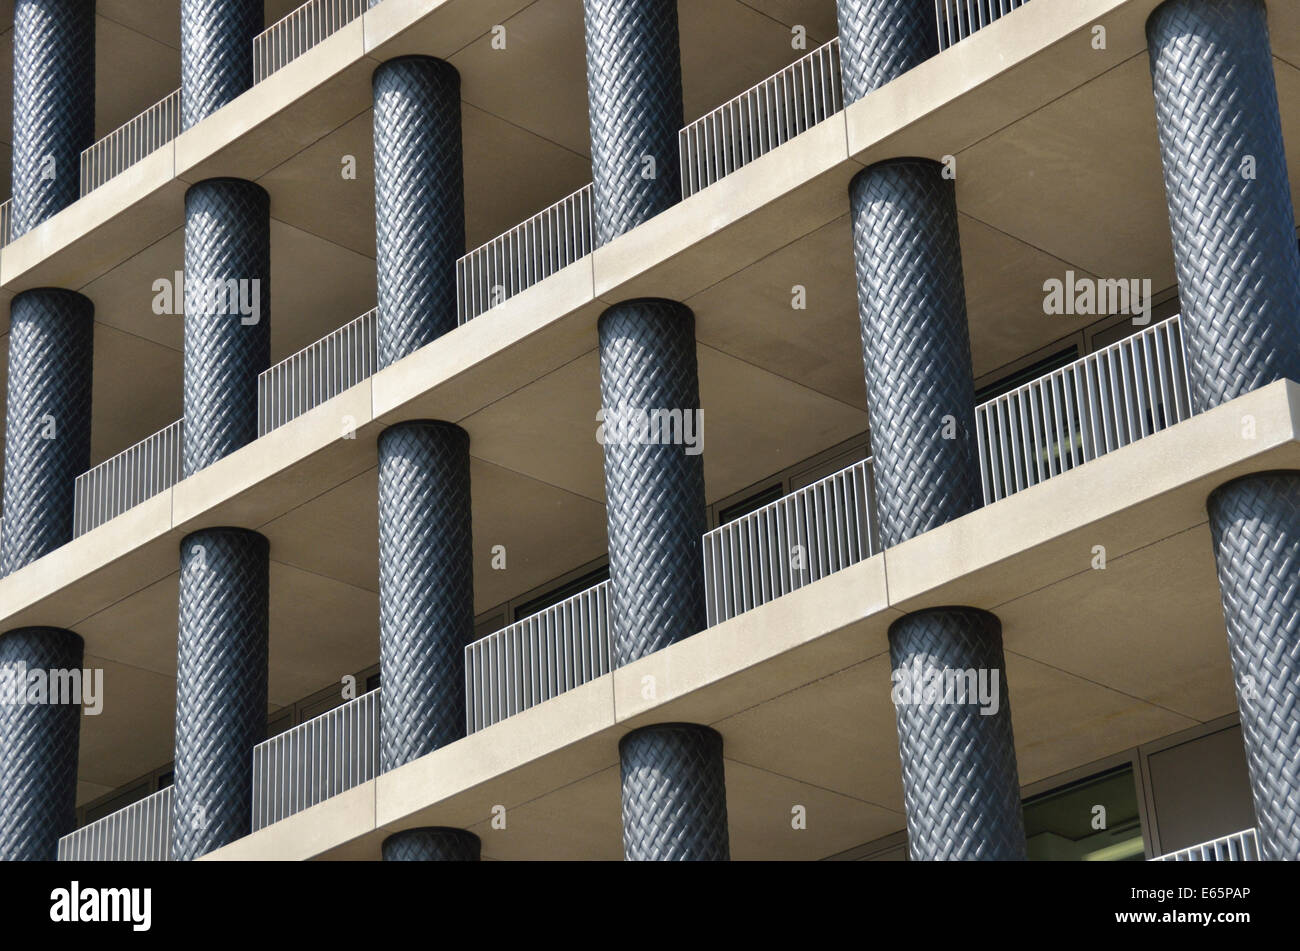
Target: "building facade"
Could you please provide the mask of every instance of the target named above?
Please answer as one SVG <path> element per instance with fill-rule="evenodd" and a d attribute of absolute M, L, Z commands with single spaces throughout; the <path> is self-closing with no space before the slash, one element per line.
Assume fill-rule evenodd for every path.
<path fill-rule="evenodd" d="M 3 523 L 0 527 L 0 857 L 11 859 L 1137 860 L 1180 853 L 1291 860 L 1300 846 L 1300 258 L 1288 142 L 1300 142 L 1300 6 L 1276 0 L 320 0 L 12 0 L 12 197 L 3 207 L 0 279 L 8 305 Z"/>

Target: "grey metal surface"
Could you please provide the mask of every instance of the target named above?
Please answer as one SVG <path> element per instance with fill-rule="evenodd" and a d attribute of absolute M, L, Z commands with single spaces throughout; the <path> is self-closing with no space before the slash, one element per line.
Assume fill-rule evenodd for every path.
<path fill-rule="evenodd" d="M 871 166 L 855 176 L 850 186 L 859 305 L 881 538 L 886 549 L 973 510 L 981 505 L 980 473 L 975 435 L 971 359 L 953 181 L 942 178 L 940 164 L 927 159 L 897 159 Z"/>
<path fill-rule="evenodd" d="M 451 423 L 416 419 L 387 428 L 379 437 L 380 660 L 384 699 L 381 720 L 381 769 L 385 772 L 465 736 L 465 646 L 473 640 L 473 550 L 468 433 Z"/>
<path fill-rule="evenodd" d="M 251 832 L 252 749 L 264 738 L 268 698 L 269 546 L 265 536 L 240 528 L 210 528 L 186 535 L 180 546 L 179 614 L 172 858 L 189 861 Z"/>
<path fill-rule="evenodd" d="M 260 186 L 246 181 L 225 178 L 204 180 L 186 191 L 185 273 L 184 434 L 183 475 L 191 475 L 258 437 L 257 385 L 259 375 L 270 363 L 271 289 L 269 195 Z M 259 310 L 256 321 L 237 312 L 245 301 Z"/>
<path fill-rule="evenodd" d="M 0 636 L 0 690 L 7 691 L 0 701 L 0 861 L 23 860 L 55 860 L 60 837 L 74 830 L 81 712 L 80 697 L 59 697 L 76 703 L 24 702 L 28 697 L 11 694 L 27 689 L 26 671 L 70 671 L 82 668 L 84 651 L 83 639 L 71 631 L 46 627 L 17 628 Z"/>
<path fill-rule="evenodd" d="M 428 56 L 404 56 L 384 63 L 373 74 L 378 307 L 379 315 L 378 340 L 379 366 L 387 366 L 458 326 L 456 290 L 457 261 L 465 252 L 463 164 L 459 73 L 448 63 Z"/>
<path fill-rule="evenodd" d="M 591 253 L 593 248 L 592 225 L 592 186 L 588 185 L 457 260 L 458 320 L 463 324 Z"/>
<path fill-rule="evenodd" d="M 76 477 L 74 492 L 74 536 L 80 536 L 169 488 L 179 480 L 181 468 L 183 420 L 179 420 Z"/>
<path fill-rule="evenodd" d="M 73 291 L 43 288 L 20 293 L 11 301 L 5 440 L 5 473 L 3 489 L 4 532 L 0 544 L 4 573 L 9 574 L 73 539 L 75 478 L 89 467 L 91 434 L 94 310 L 91 300 Z"/>
<path fill-rule="evenodd" d="M 700 542 L 706 526 L 702 453 L 688 454 L 686 445 L 612 438 L 607 433 L 604 448 L 608 535 L 614 627 L 614 661 L 618 667 L 699 632 L 706 623 Z M 599 320 L 602 407 L 607 414 L 662 410 L 695 413 L 700 407 L 693 313 L 683 304 L 665 300 L 643 299 L 620 303 L 606 310 Z"/>
<path fill-rule="evenodd" d="M 374 778 L 378 773 L 381 693 L 376 689 L 266 740 L 253 748 L 253 803 L 252 830 L 256 831 Z"/>
<path fill-rule="evenodd" d="M 677 0 L 584 0 L 584 9 L 596 243 L 599 247 L 678 202 L 681 196 L 678 135 L 683 125 L 683 112 Z"/>
<path fill-rule="evenodd" d="M 1209 496 L 1208 508 L 1237 696 L 1262 858 L 1272 860 L 1300 860 L 1300 631 L 1295 620 L 1300 614 L 1300 588 L 1296 581 L 1300 566 L 1300 471 L 1257 473 L 1222 485 Z"/>
<path fill-rule="evenodd" d="M 264 25 L 264 0 L 181 0 L 182 126 L 189 128 L 253 86 L 252 42 Z"/>
<path fill-rule="evenodd" d="M 630 861 L 726 861 L 730 858 L 722 736 L 707 726 L 682 723 L 665 723 L 644 727 L 626 734 L 620 742 L 622 809 L 625 856 Z"/>
<path fill-rule="evenodd" d="M 309 0 L 255 37 L 253 43 L 253 62 L 254 82 L 259 82 L 305 53 L 363 14 L 372 3 L 367 0 Z"/>
<path fill-rule="evenodd" d="M 1174 862 L 1207 861 L 1257 861 L 1261 860 L 1257 831 L 1252 828 L 1154 858 L 1149 861 Z"/>
<path fill-rule="evenodd" d="M 1008 13 L 1026 4 L 1029 0 L 935 0 L 936 19 L 938 27 L 939 49 L 943 50 L 964 39 Z"/>
<path fill-rule="evenodd" d="M 895 703 L 910 854 L 911 860 L 1025 860 L 1026 844 L 999 619 L 976 608 L 953 607 L 920 610 L 895 621 L 889 629 L 891 666 L 898 699 L 917 701 Z M 998 677 L 998 704 L 996 712 L 970 694 L 937 692 L 932 699 L 923 692 L 927 679 L 947 671 L 985 671 L 987 678 Z"/>
<path fill-rule="evenodd" d="M 841 111 L 844 104 L 838 39 L 834 39 L 680 130 L 679 145 L 683 197 L 689 197 Z"/>
<path fill-rule="evenodd" d="M 924 0 L 837 0 L 837 7 L 845 103 L 851 104 L 937 53 L 939 48 L 936 9 Z"/>
<path fill-rule="evenodd" d="M 79 154 L 94 142 L 95 98 L 95 7 L 86 0 L 15 0 L 13 44 L 12 237 L 20 236 L 79 198 Z"/>
<path fill-rule="evenodd" d="M 612 670 L 611 624 L 608 591 L 608 580 L 476 641 L 465 648 L 467 733 L 475 732 L 605 674 Z"/>
<path fill-rule="evenodd" d="M 996 501 L 1176 424 L 1192 415 L 1179 319 L 1176 315 L 976 407 L 975 419 L 984 504 Z"/>
<path fill-rule="evenodd" d="M 258 436 L 264 435 L 369 378 L 378 369 L 377 354 L 378 311 L 372 309 L 312 344 L 262 372 L 258 377 Z"/>
<path fill-rule="evenodd" d="M 871 460 L 861 461 L 707 533 L 703 539 L 704 576 L 708 627 L 714 625 L 827 576 L 880 552 L 872 487 Z"/>
<path fill-rule="evenodd" d="M 401 831 L 387 837 L 381 846 L 383 861 L 480 861 L 481 843 L 477 835 L 464 830 L 440 827 L 427 827 Z"/>
<path fill-rule="evenodd" d="M 171 857 L 172 796 L 174 787 L 168 786 L 99 820 L 88 824 L 61 838 L 58 844 L 58 861 L 169 861 Z"/>
<path fill-rule="evenodd" d="M 1170 0 L 1157 8 L 1146 24 L 1159 136 L 1194 410 L 1202 411 L 1281 378 L 1300 380 L 1300 263 L 1264 3 L 1260 0 Z"/>

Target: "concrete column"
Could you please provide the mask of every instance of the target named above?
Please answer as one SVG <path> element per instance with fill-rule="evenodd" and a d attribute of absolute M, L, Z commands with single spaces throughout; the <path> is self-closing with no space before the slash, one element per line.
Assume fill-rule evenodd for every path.
<path fill-rule="evenodd" d="M 16 0 L 14 6 L 12 236 L 17 238 L 79 198 L 80 153 L 94 143 L 95 99 L 95 5 L 85 0 Z"/>
<path fill-rule="evenodd" d="M 3 494 L 4 528 L 0 545 L 0 571 L 7 575 L 72 540 L 74 489 L 75 478 L 89 468 L 94 316 L 92 301 L 71 291 L 43 287 L 19 293 L 11 303 Z M 14 3 L 12 238 L 22 235 L 79 198 L 80 152 L 93 144 L 95 111 L 95 6 L 82 0 L 18 0 Z M 59 837 L 74 830 L 80 711 L 75 704 L 2 702 L 0 706 L 0 859 L 54 860 Z M 57 628 L 25 627 L 0 635 L 0 674 L 16 691 L 25 689 L 22 671 L 80 669 L 84 647 L 78 634 Z"/>
<path fill-rule="evenodd" d="M 379 436 L 380 645 L 383 700 L 381 706 L 381 769 L 391 770 L 465 736 L 464 648 L 473 638 L 473 554 L 468 433 L 451 422 L 413 419 L 390 427 Z M 459 73 L 448 63 L 427 56 L 405 56 L 383 63 L 373 74 L 377 252 L 379 365 L 386 366 L 424 346 L 457 326 L 455 263 L 464 250 L 464 208 Z M 479 838 L 464 830 L 430 827 L 402 831 L 386 838 L 381 849 L 385 861 L 478 861 L 480 854 Z"/>
<path fill-rule="evenodd" d="M 45 627 L 27 627 L 0 634 L 0 861 L 23 860 L 53 861 L 57 856 L 58 839 L 74 830 L 80 719 L 80 703 L 56 702 L 47 694 L 44 702 L 23 702 L 40 699 L 27 693 L 29 672 L 75 671 L 83 667 L 83 640 L 71 631 Z"/>
<path fill-rule="evenodd" d="M 0 542 L 4 573 L 9 574 L 72 540 L 75 478 L 90 467 L 94 310 L 91 300 L 73 291 L 43 288 L 19 293 L 11 303 L 5 440 L 4 527 Z"/>
<path fill-rule="evenodd" d="M 373 74 L 378 306 L 378 357 L 381 368 L 415 351 L 457 326 L 455 263 L 465 250 L 463 167 L 459 73 L 447 62 L 425 56 L 405 56 L 381 64 Z"/>
<path fill-rule="evenodd" d="M 265 536 L 241 528 L 211 528 L 189 534 L 181 541 L 177 691 L 172 842 L 172 860 L 191 860 L 251 833 L 252 749 L 265 738 L 268 697 L 269 546 Z"/>
<path fill-rule="evenodd" d="M 1146 28 L 1181 307 L 1181 323 L 1194 409 L 1204 411 L 1278 379 L 1300 380 L 1300 267 L 1264 2 L 1257 0 L 1171 0 L 1153 11 Z M 1300 633 L 1294 624 L 1300 605 L 1295 577 L 1300 561 L 1300 471 L 1259 473 L 1231 481 L 1212 492 L 1207 504 L 1263 858 L 1300 860 Z"/>
<path fill-rule="evenodd" d="M 612 305 L 599 320 L 602 405 L 606 413 L 604 445 L 615 663 L 621 666 L 700 631 L 705 625 L 700 539 L 706 527 L 702 456 L 678 439 L 668 445 L 646 445 L 621 422 L 653 410 L 668 410 L 697 423 L 700 408 L 693 313 L 681 302 L 638 298 Z M 684 122 L 676 0 L 584 0 L 593 166 L 596 242 L 604 244 L 680 201 L 678 133 Z M 729 858 L 722 738 L 710 728 L 689 724 L 656 724 L 632 732 L 620 744 L 625 855 L 630 859 L 725 860 Z"/>
<path fill-rule="evenodd" d="M 982 504 L 976 448 L 972 371 L 954 187 L 933 159 L 900 158 L 873 165 L 854 177 L 850 189 L 860 316 L 878 511 L 883 546 L 890 547 L 969 512 Z M 1026 849 L 999 620 L 985 610 L 954 606 L 915 612 L 894 622 L 889 633 L 910 853 L 913 860 L 1022 859 Z M 933 5 L 887 0 L 840 0 L 838 7 L 846 98 L 853 102 L 937 52 L 937 30 Z M 928 698 L 922 687 L 927 678 L 945 673 L 960 688 Z M 997 681 L 996 709 L 965 687 Z"/>
<path fill-rule="evenodd" d="M 181 0 L 182 127 L 187 129 L 241 94 L 253 85 L 252 39 L 264 29 L 264 0 Z"/>
<path fill-rule="evenodd" d="M 270 364 L 270 233 L 269 196 L 260 186 L 243 180 L 222 178 L 200 181 L 186 191 L 185 278 L 185 314 L 183 470 L 187 477 L 257 438 L 257 376 Z"/>

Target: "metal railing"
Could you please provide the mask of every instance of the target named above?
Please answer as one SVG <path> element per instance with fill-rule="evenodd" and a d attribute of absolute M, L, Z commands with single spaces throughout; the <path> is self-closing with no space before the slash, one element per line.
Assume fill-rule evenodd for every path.
<path fill-rule="evenodd" d="M 0 246 L 7 245 L 11 240 L 12 202 L 12 197 L 0 204 Z"/>
<path fill-rule="evenodd" d="M 377 775 L 379 766 L 380 690 L 376 689 L 259 744 L 253 749 L 253 832 L 368 781 Z"/>
<path fill-rule="evenodd" d="M 844 109 L 838 37 L 682 129 L 678 134 L 683 198 L 687 198 Z"/>
<path fill-rule="evenodd" d="M 1224 836 L 1192 847 L 1160 856 L 1150 860 L 1167 862 L 1210 861 L 1260 861 L 1260 856 L 1256 829 L 1252 828 L 1240 832 Z"/>
<path fill-rule="evenodd" d="M 939 33 L 939 50 L 944 50 L 1006 14 L 1024 5 L 1029 0 L 935 0 L 936 15 Z"/>
<path fill-rule="evenodd" d="M 463 324 L 591 253 L 593 249 L 592 186 L 588 185 L 460 258 L 456 266 L 459 323 Z"/>
<path fill-rule="evenodd" d="M 983 404 L 976 408 L 978 451 L 985 504 L 996 501 L 1191 417 L 1185 362 L 1178 318 L 1170 318 Z"/>
<path fill-rule="evenodd" d="M 260 437 L 370 377 L 377 371 L 377 309 L 372 309 L 307 347 L 264 371 L 258 376 L 258 432 Z"/>
<path fill-rule="evenodd" d="M 173 787 L 169 786 L 114 813 L 62 837 L 58 842 L 57 857 L 58 861 L 169 861 L 170 857 Z"/>
<path fill-rule="evenodd" d="M 363 14 L 370 4 L 369 0 L 310 0 L 255 37 L 253 43 L 254 83 L 260 82 L 276 71 L 282 68 Z"/>
<path fill-rule="evenodd" d="M 703 553 L 707 623 L 710 627 L 858 562 L 879 551 L 870 463 L 868 458 L 707 533 L 703 539 Z"/>
<path fill-rule="evenodd" d="M 80 193 L 84 195 L 121 173 L 176 138 L 181 130 L 181 92 L 179 88 L 82 152 L 80 158 Z"/>
<path fill-rule="evenodd" d="M 473 733 L 611 671 L 612 661 L 609 582 L 605 581 L 465 647 L 467 732 Z"/>
<path fill-rule="evenodd" d="M 179 420 L 77 477 L 74 484 L 74 538 L 85 533 L 174 485 L 180 479 L 183 442 L 183 420 Z"/>

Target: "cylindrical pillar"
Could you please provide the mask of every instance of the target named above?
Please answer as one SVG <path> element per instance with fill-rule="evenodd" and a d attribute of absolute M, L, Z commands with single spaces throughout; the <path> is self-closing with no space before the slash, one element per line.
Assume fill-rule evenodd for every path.
<path fill-rule="evenodd" d="M 837 0 L 837 10 L 845 104 L 852 104 L 938 52 L 938 35 L 935 5 L 925 0 Z"/>
<path fill-rule="evenodd" d="M 698 376 L 693 314 L 683 303 L 662 299 L 634 299 L 613 305 L 599 319 L 600 357 L 614 659 L 619 667 L 698 632 L 705 624 L 700 538 L 706 528 Z M 678 135 L 683 119 L 677 0 L 584 0 L 595 239 L 601 246 L 673 205 L 681 199 Z M 625 737 L 620 745 L 625 855 L 630 859 L 725 859 L 729 858 L 722 738 L 709 728 L 684 723 L 646 726 Z"/>
<path fill-rule="evenodd" d="M 633 861 L 726 861 L 730 859 L 722 737 L 710 727 L 686 723 L 664 723 L 641 728 L 625 735 L 620 742 L 623 835 L 626 859 Z"/>
<path fill-rule="evenodd" d="M 1279 379 L 1300 380 L 1300 265 L 1264 2 L 1258 0 L 1169 0 L 1154 11 L 1147 23 L 1148 46 L 1181 307 L 1181 324 L 1194 410 L 1203 411 Z M 1211 493 L 1207 504 L 1263 858 L 1300 860 L 1300 732 L 1295 725 L 1300 703 L 1300 644 L 1293 621 L 1298 609 L 1295 577 L 1300 558 L 1300 471 L 1256 473 L 1230 482 Z"/>
<path fill-rule="evenodd" d="M 44 695 L 31 693 L 42 680 L 49 685 L 51 672 L 81 671 L 84 648 L 82 638 L 71 631 L 45 627 L 19 628 L 0 635 L 0 861 L 21 860 L 53 861 L 57 856 L 58 839 L 74 830 L 79 746 L 80 697 L 51 696 L 46 686 Z"/>
<path fill-rule="evenodd" d="M 94 310 L 91 300 L 73 291 L 43 288 L 19 293 L 11 302 L 3 496 L 4 527 L 0 537 L 4 574 L 8 574 L 72 540 L 75 479 L 89 468 L 91 432 Z"/>
<path fill-rule="evenodd" d="M 480 861 L 481 842 L 478 836 L 465 830 L 441 827 L 423 827 L 399 832 L 389 836 L 382 843 L 381 849 L 383 861 Z"/>
<path fill-rule="evenodd" d="M 182 127 L 188 129 L 250 88 L 254 82 L 252 40 L 264 29 L 264 0 L 181 0 L 181 64 L 182 84 L 181 97 Z"/>
<path fill-rule="evenodd" d="M 928 159 L 895 159 L 869 167 L 853 178 L 850 192 L 859 303 L 878 512 L 883 546 L 890 547 L 970 512 L 982 504 L 975 439 L 972 371 L 954 187 L 938 163 Z M 1025 841 L 999 622 L 995 616 L 974 608 L 955 606 L 912 613 L 890 628 L 892 676 L 896 686 L 918 671 L 997 687 L 998 704 L 979 704 L 980 694 L 955 696 L 895 695 L 910 850 L 913 859 L 1023 859 Z"/>
<path fill-rule="evenodd" d="M 12 236 L 18 237 L 77 200 L 80 194 L 80 153 L 94 143 L 95 101 L 95 7 L 86 0 L 16 0 L 14 7 L 13 61 Z"/>
<path fill-rule="evenodd" d="M 269 545 L 265 536 L 240 528 L 210 528 L 191 533 L 181 541 L 172 851 L 173 860 L 191 860 L 251 833 L 252 748 L 265 737 L 268 697 Z"/>
<path fill-rule="evenodd" d="M 587 75 L 593 178 L 593 208 L 596 245 L 601 246 L 681 200 L 680 167 L 678 136 L 683 124 L 682 92 L 677 0 L 584 0 Z"/>
<path fill-rule="evenodd" d="M 382 368 L 412 353 L 457 326 L 456 260 L 465 252 L 462 140 L 459 73 L 448 63 L 428 56 L 404 56 L 381 64 L 373 74 L 378 313 L 378 362 Z"/>
<path fill-rule="evenodd" d="M 268 194 L 257 184 L 237 179 L 218 178 L 198 182 L 186 191 L 183 472 L 187 477 L 258 437 L 257 377 L 270 363 L 270 226 Z"/>

